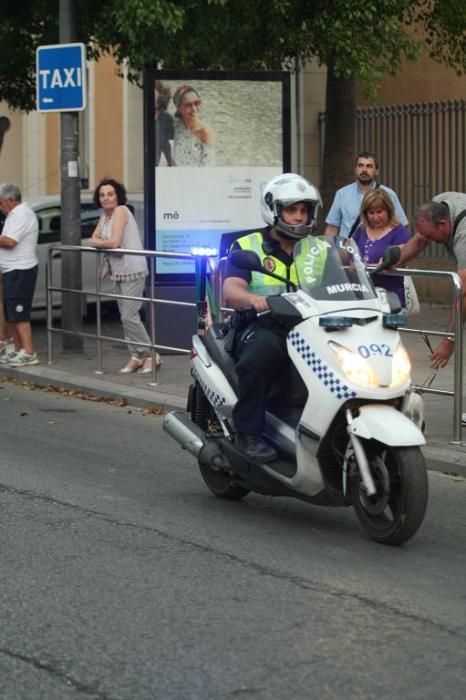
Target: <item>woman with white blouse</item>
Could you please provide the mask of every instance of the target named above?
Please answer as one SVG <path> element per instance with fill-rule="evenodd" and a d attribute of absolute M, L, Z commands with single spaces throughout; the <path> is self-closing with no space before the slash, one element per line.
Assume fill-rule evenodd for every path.
<path fill-rule="evenodd" d="M 147 260 L 144 256 L 136 255 L 112 254 L 111 250 L 119 248 L 139 250 L 143 249 L 137 223 L 132 213 L 126 205 L 126 190 L 123 184 L 111 178 L 103 178 L 94 190 L 94 205 L 102 207 L 103 211 L 89 244 L 96 248 L 108 250 L 107 258 L 115 293 L 131 297 L 142 297 L 148 272 Z M 120 372 L 125 374 L 135 372 L 143 374 L 152 372 L 152 356 L 148 351 L 151 341 L 140 315 L 142 301 L 120 298 L 117 302 L 125 338 L 128 342 L 130 358 Z M 156 357 L 157 366 L 161 366 L 160 357 L 157 352 Z"/>

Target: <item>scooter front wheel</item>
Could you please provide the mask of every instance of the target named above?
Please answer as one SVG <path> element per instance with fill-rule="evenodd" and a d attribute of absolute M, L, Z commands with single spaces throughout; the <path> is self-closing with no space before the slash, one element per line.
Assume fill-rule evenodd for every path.
<path fill-rule="evenodd" d="M 427 473 L 424 458 L 419 447 L 392 447 L 370 442 L 366 453 L 377 491 L 374 496 L 369 496 L 358 472 L 351 478 L 351 495 L 352 503 L 362 528 L 373 540 L 384 544 L 399 545 L 410 539 L 416 532 L 422 523 L 427 505 L 428 489 Z"/>

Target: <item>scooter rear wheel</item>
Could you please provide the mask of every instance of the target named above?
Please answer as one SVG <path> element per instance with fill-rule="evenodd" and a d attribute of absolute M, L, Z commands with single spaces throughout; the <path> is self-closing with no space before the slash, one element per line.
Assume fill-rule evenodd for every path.
<path fill-rule="evenodd" d="M 358 473 L 353 476 L 351 482 L 351 493 L 352 503 L 362 528 L 371 538 L 380 543 L 394 545 L 399 545 L 410 539 L 416 532 L 422 523 L 427 505 L 428 489 L 427 473 L 422 452 L 418 447 L 391 447 L 369 442 L 370 447 L 366 452 L 377 491 L 374 496 L 368 496 Z"/>
<path fill-rule="evenodd" d="M 242 486 L 234 483 L 232 475 L 223 469 L 215 470 L 199 461 L 199 468 L 204 481 L 212 493 L 218 497 L 229 500 L 240 500 L 249 494 L 249 490 Z"/>
<path fill-rule="evenodd" d="M 230 500 L 240 500 L 249 494 L 250 490 L 234 482 L 234 478 L 228 471 L 221 469 L 214 469 L 199 460 L 199 468 L 204 481 L 211 492 L 218 497 Z M 200 385 L 196 383 L 193 388 L 192 398 L 191 417 L 194 422 L 203 430 L 208 433 L 211 426 L 217 422 L 215 414 Z"/>

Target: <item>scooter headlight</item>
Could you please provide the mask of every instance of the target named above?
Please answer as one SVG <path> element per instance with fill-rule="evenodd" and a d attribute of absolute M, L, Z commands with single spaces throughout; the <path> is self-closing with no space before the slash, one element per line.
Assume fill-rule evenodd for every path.
<path fill-rule="evenodd" d="M 372 366 L 359 354 L 349 350 L 338 344 L 331 342 L 329 344 L 336 354 L 342 369 L 349 381 L 364 387 L 377 387 L 379 383 L 378 378 Z"/>
<path fill-rule="evenodd" d="M 394 388 L 401 386 L 409 380 L 411 369 L 411 363 L 408 354 L 403 345 L 400 344 L 394 353 L 392 367 L 392 379 L 390 384 L 390 388 Z"/>

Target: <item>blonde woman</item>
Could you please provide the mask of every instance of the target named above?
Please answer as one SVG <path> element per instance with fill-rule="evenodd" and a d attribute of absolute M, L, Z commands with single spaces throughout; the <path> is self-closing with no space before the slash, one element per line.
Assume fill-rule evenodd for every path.
<path fill-rule="evenodd" d="M 402 245 L 409 240 L 410 234 L 407 228 L 401 224 L 396 216 L 393 202 L 389 194 L 383 188 L 375 188 L 366 193 L 362 203 L 360 215 L 361 222 L 352 236 L 358 247 L 361 256 L 365 263 L 376 264 L 383 255 L 385 248 L 391 245 Z M 373 277 L 374 284 L 397 293 L 403 309 L 406 303 L 403 276 L 391 276 L 380 274 Z"/>

